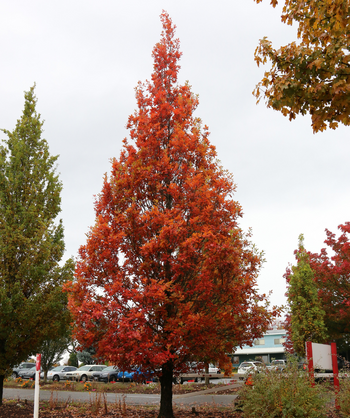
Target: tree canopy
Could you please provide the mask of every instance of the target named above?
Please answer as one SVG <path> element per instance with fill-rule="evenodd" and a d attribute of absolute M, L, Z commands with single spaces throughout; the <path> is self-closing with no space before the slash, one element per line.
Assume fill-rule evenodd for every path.
<path fill-rule="evenodd" d="M 334 233 L 326 229 L 326 238 L 325 242 L 328 248 L 324 248 L 318 253 L 309 253 L 310 260 L 310 264 L 315 274 L 315 280 L 318 289 L 318 293 L 323 305 L 324 310 L 326 311 L 325 322 L 330 337 L 337 342 L 338 351 L 345 353 L 349 351 L 350 345 L 350 244 L 349 240 L 350 230 L 350 221 L 338 226 L 341 233 L 338 238 Z"/>
<path fill-rule="evenodd" d="M 65 333 L 61 333 L 57 335 L 52 335 L 42 343 L 38 351 L 41 353 L 41 367 L 44 373 L 44 383 L 47 379 L 47 374 L 50 369 L 55 365 L 59 364 L 60 361 L 63 360 L 63 355 L 66 351 L 71 341 L 71 337 L 69 328 L 67 327 Z"/>
<path fill-rule="evenodd" d="M 62 310 L 62 283 L 73 276 L 74 264 L 70 259 L 61 268 L 59 264 L 64 254 L 64 242 L 62 222 L 54 223 L 60 211 L 62 185 L 55 171 L 57 156 L 50 156 L 47 141 L 41 137 L 43 124 L 36 110 L 36 99 L 33 86 L 25 95 L 24 110 L 13 131 L 2 130 L 8 137 L 0 147 L 0 304 L 1 308 L 0 323 L 0 404 L 2 400 L 3 379 L 10 369 L 37 352 L 43 341 L 51 335 L 57 334 L 69 314 L 68 310 Z"/>
<path fill-rule="evenodd" d="M 244 234 L 237 223 L 242 213 L 239 203 L 233 200 L 235 188 L 231 175 L 219 165 L 215 149 L 209 142 L 209 130 L 193 114 L 198 105 L 198 97 L 192 93 L 188 84 L 177 85 L 180 55 L 179 42 L 174 36 L 175 28 L 166 12 L 161 15 L 163 30 L 160 42 L 153 48 L 154 68 L 151 80 L 136 87 L 137 108 L 127 121 L 132 143 L 125 139 L 121 157 L 113 159 L 111 175 L 105 177 L 102 190 L 95 202 L 96 221 L 87 235 L 87 243 L 80 248 L 74 281 L 67 288 L 70 294 L 69 305 L 76 322 L 75 337 L 84 347 L 95 346 L 97 355 L 126 370 L 136 367 L 159 374 L 161 385 L 160 417 L 172 417 L 172 382 L 174 374 L 187 370 L 189 361 L 215 361 L 228 365 L 227 355 L 236 346 L 251 342 L 262 335 L 276 311 L 268 311 L 266 296 L 257 294 L 256 280 L 262 261 L 262 256 L 251 243 L 249 234 Z"/>
<path fill-rule="evenodd" d="M 299 114 L 304 115 L 308 113 L 311 115 L 313 132 L 324 131 L 328 127 L 334 129 L 341 123 L 345 125 L 350 125 L 350 5 L 348 1 L 340 0 L 285 0 L 282 15 L 282 22 L 291 25 L 296 22 L 298 26 L 297 38 L 300 40 L 274 50 L 271 42 L 265 37 L 261 40 L 255 52 L 255 61 L 260 65 L 270 61 L 272 65 L 271 69 L 265 73 L 263 78 L 256 87 L 254 93 L 258 100 L 265 98 L 267 106 L 279 111 L 292 120 Z M 272 7 L 276 7 L 278 0 L 271 0 Z M 255 0 L 258 4 L 263 0 Z"/>
<path fill-rule="evenodd" d="M 64 354 L 72 343 L 71 328 L 71 324 L 72 318 L 67 306 L 67 295 L 61 288 L 56 297 L 58 298 L 56 307 L 61 313 L 60 321 L 56 321 L 55 332 L 48 335 L 44 340 L 38 350 L 41 355 L 41 367 L 44 373 L 44 380 L 46 383 L 48 371 L 52 369 L 53 366 L 58 364 L 63 358 Z M 58 305 L 60 300 L 60 306 Z"/>

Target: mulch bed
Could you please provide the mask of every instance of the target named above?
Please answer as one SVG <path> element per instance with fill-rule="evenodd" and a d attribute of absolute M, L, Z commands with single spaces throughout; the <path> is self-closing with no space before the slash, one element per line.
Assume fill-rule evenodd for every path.
<path fill-rule="evenodd" d="M 132 418 L 156 418 L 158 415 L 158 408 L 128 406 L 124 404 L 115 405 L 107 404 L 107 411 L 103 403 L 99 405 L 93 404 L 88 404 L 77 406 L 66 405 L 62 407 L 56 405 L 52 406 L 44 405 L 40 405 L 39 416 L 41 418 L 86 418 L 99 417 Z M 242 418 L 242 415 L 238 412 L 224 411 L 210 407 L 197 407 L 193 412 L 191 408 L 187 409 L 174 408 L 176 418 L 194 417 L 205 418 Z M 0 418 L 33 418 L 33 402 L 11 401 L 5 400 L 0 408 Z"/>
<path fill-rule="evenodd" d="M 125 418 L 157 418 L 158 414 L 158 407 L 140 407 L 130 406 L 121 403 L 117 404 L 108 404 L 105 406 L 102 401 L 100 404 L 92 403 L 87 403 L 79 406 L 70 404 L 61 406 L 57 404 L 50 405 L 46 402 L 45 404 L 40 403 L 39 418 L 92 418 L 96 417 Z M 227 409 L 221 409 L 210 406 L 199 406 L 193 410 L 190 408 L 174 408 L 174 414 L 176 418 L 196 417 L 201 418 L 245 418 L 241 412 L 237 412 Z M 18 401 L 8 401 L 4 400 L 2 406 L 0 406 L 0 418 L 33 418 L 33 411 L 34 409 L 33 402 Z M 327 414 L 327 418 L 335 418 L 340 416 L 333 410 Z"/>

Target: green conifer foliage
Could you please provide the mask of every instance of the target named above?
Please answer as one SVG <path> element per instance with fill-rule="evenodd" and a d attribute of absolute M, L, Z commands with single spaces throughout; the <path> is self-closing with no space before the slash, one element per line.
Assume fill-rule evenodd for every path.
<path fill-rule="evenodd" d="M 299 246 L 296 253 L 297 265 L 292 267 L 292 271 L 287 278 L 289 285 L 287 294 L 290 311 L 290 330 L 291 338 L 295 352 L 304 358 L 305 354 L 305 341 L 311 341 L 317 343 L 324 343 L 328 340 L 327 330 L 324 322 L 325 312 L 322 308 L 321 300 L 319 299 L 316 284 L 314 280 L 314 273 L 309 264 L 309 257 L 303 245 L 303 235 L 299 235 Z"/>
<path fill-rule="evenodd" d="M 62 185 L 55 170 L 57 156 L 50 156 L 47 141 L 41 138 L 43 122 L 36 110 L 36 99 L 33 86 L 25 95 L 25 104 L 23 113 L 12 132 L 3 130 L 7 137 L 0 146 L 0 324 L 0 405 L 2 400 L 2 389 L 4 377 L 12 367 L 36 353 L 42 343 L 48 336 L 57 334 L 63 329 L 62 322 L 69 320 L 69 313 L 64 307 L 66 298 L 62 296 L 62 283 L 72 277 L 74 266 L 73 260 L 69 260 L 62 266 L 58 265 L 64 253 L 63 227 L 61 221 L 54 223 L 60 211 Z"/>

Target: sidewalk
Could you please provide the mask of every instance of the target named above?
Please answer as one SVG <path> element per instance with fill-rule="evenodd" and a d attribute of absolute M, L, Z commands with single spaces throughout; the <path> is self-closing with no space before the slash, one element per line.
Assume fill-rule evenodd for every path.
<path fill-rule="evenodd" d="M 173 396 L 174 399 L 182 398 L 186 398 L 196 396 L 209 394 L 221 392 L 225 391 L 229 389 L 238 388 L 242 387 L 244 383 L 243 381 L 236 381 L 238 382 L 229 385 L 203 390 L 196 392 L 192 392 L 184 394 L 174 395 Z"/>

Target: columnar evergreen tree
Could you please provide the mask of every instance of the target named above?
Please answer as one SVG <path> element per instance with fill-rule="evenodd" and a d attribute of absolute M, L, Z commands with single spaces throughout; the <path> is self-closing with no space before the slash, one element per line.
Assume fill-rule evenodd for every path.
<path fill-rule="evenodd" d="M 47 141 L 41 138 L 43 122 L 36 110 L 36 99 L 33 86 L 26 94 L 24 110 L 13 131 L 3 131 L 8 137 L 0 148 L 0 336 L 0 404 L 2 400 L 2 391 L 4 377 L 12 367 L 36 353 L 43 341 L 49 336 L 59 332 L 62 322 L 67 320 L 68 311 L 62 311 L 62 283 L 72 276 L 75 264 L 69 259 L 61 268 L 59 264 L 64 252 L 63 227 L 60 220 L 56 225 L 55 220 L 60 211 L 60 194 L 62 186 L 55 171 L 56 157 L 50 156 Z"/>
<path fill-rule="evenodd" d="M 309 256 L 303 245 L 303 235 L 299 235 L 299 247 L 296 253 L 297 265 L 292 267 L 292 270 L 287 274 L 288 288 L 287 294 L 289 307 L 290 311 L 288 321 L 288 335 L 292 342 L 293 346 L 294 352 L 303 357 L 305 356 L 305 341 L 311 341 L 317 343 L 324 343 L 328 341 L 327 329 L 325 325 L 325 312 L 322 307 L 322 303 L 318 296 L 318 292 L 316 284 L 314 280 L 315 274 L 310 265 L 309 260 Z"/>
<path fill-rule="evenodd" d="M 174 38 L 174 26 L 165 11 L 161 16 L 163 30 L 161 40 L 153 49 L 154 71 L 150 82 L 139 84 L 136 90 L 137 110 L 129 117 L 128 126 L 134 146 L 125 141 L 120 158 L 113 160 L 110 179 L 105 177 L 102 191 L 95 202 L 96 222 L 89 232 L 86 245 L 81 246 L 75 281 L 68 287 L 70 294 L 70 307 L 76 322 L 75 336 L 82 346 L 96 346 L 97 356 L 105 359 L 125 370 L 140 367 L 145 371 L 153 371 L 159 375 L 161 384 L 161 400 L 159 417 L 173 418 L 172 401 L 172 383 L 174 374 L 185 371 L 190 361 L 218 361 L 222 364 L 229 362 L 226 353 L 231 353 L 235 346 L 245 344 L 261 336 L 276 312 L 268 312 L 266 297 L 257 293 L 256 278 L 263 259 L 239 227 L 238 219 L 242 214 L 240 205 L 232 199 L 235 188 L 232 178 L 217 162 L 215 149 L 208 141 L 209 131 L 193 114 L 198 104 L 198 98 L 190 91 L 190 85 L 177 85 L 180 55 L 179 41 Z"/>

